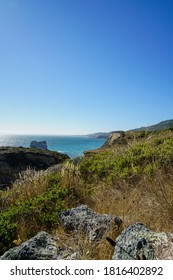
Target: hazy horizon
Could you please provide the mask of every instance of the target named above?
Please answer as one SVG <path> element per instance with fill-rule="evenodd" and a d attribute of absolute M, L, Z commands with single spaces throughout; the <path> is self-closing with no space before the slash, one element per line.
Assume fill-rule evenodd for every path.
<path fill-rule="evenodd" d="M 0 131 L 0 135 L 8 136 L 12 135 L 17 136 L 63 136 L 61 137 L 68 136 L 74 137 L 77 136 L 81 136 L 81 137 L 90 135 L 98 133 L 107 133 L 112 132 L 110 131 L 94 131 L 96 132 L 91 132 L 84 134 L 47 134 L 49 133 L 41 134 L 43 133 L 39 134 L 35 133 L 30 134 L 26 133 L 21 134 L 19 133 L 12 133 L 8 134 L 2 133 Z M 148 127 L 146 126 L 140 126 L 142 127 L 138 127 L 132 128 L 128 130 L 123 130 L 126 131 L 127 131 L 140 128 L 143 127 Z M 168 121 L 173 120 L 171 119 L 169 120 L 163 120 L 159 122 L 159 123 L 163 121 Z M 151 126 L 154 125 L 156 125 L 156 122 L 155 124 L 151 124 Z M 112 130 L 112 131 L 116 131 L 117 130 Z"/>

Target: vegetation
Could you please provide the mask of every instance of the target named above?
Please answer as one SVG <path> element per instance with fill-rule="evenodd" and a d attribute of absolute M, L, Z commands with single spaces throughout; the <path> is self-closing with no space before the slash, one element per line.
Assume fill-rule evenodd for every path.
<path fill-rule="evenodd" d="M 63 210 L 67 207 L 66 200 L 69 196 L 69 189 L 61 185 L 61 179 L 59 174 L 43 174 L 40 172 L 33 171 L 28 169 L 27 172 L 23 174 L 23 177 L 15 183 L 13 189 L 5 192 L 1 192 L 1 196 L 0 205 L 1 209 L 0 224 L 0 243 L 1 253 L 13 245 L 14 241 L 19 239 L 22 241 L 27 239 L 36 234 L 39 230 L 44 229 L 49 231 L 56 227 L 58 222 L 57 215 L 58 212 Z"/>
<path fill-rule="evenodd" d="M 172 119 L 170 120 L 163 121 L 154 125 L 149 126 L 145 127 L 142 127 L 137 129 L 131 130 L 134 131 L 158 131 L 160 130 L 173 128 L 173 121 Z"/>
<path fill-rule="evenodd" d="M 113 148 L 106 148 L 101 150 L 97 153 L 91 153 L 78 161 L 68 160 L 62 165 L 61 171 L 57 172 L 37 172 L 29 169 L 21 175 L 20 179 L 13 184 L 13 188 L 6 191 L 1 191 L 0 196 L 0 255 L 9 248 L 31 237 L 41 230 L 46 230 L 62 237 L 66 241 L 67 247 L 69 240 L 73 239 L 74 248 L 79 243 L 74 236 L 69 237 L 62 229 L 58 222 L 58 213 L 63 210 L 69 208 L 74 207 L 82 203 L 86 204 L 94 210 L 100 213 L 109 213 L 119 215 L 123 220 L 122 229 L 127 226 L 137 221 L 143 222 L 147 226 L 154 230 L 173 231 L 173 131 L 170 129 L 162 131 L 150 132 L 130 132 L 126 133 L 126 138 L 129 145 L 118 145 Z M 94 252 L 92 247 L 83 253 L 83 258 L 92 259 L 105 259 L 110 258 L 107 248 L 104 242 L 98 245 Z M 112 239 L 116 238 L 116 234 L 112 230 Z M 82 242 L 88 242 L 85 237 L 81 237 Z"/>
<path fill-rule="evenodd" d="M 101 181 L 105 182 L 112 185 L 117 184 L 120 178 L 124 179 L 127 182 L 133 184 L 141 180 L 142 176 L 147 176 L 151 177 L 155 174 L 153 173 L 160 168 L 166 172 L 168 166 L 170 166 L 173 162 L 173 133 L 170 131 L 166 131 L 162 134 L 157 133 L 141 132 L 135 134 L 135 139 L 132 138 L 132 134 L 128 134 L 126 138 L 131 139 L 131 141 L 128 146 L 117 146 L 115 150 L 115 148 L 110 149 L 106 149 L 98 153 L 90 153 L 88 157 L 85 157 L 82 161 L 80 165 L 80 169 L 82 178 L 90 183 Z"/>

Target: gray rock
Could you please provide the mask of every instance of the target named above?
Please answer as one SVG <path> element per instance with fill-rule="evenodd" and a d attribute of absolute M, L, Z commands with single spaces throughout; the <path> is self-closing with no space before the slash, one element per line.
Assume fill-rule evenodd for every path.
<path fill-rule="evenodd" d="M 61 240 L 58 242 L 53 238 L 46 232 L 40 232 L 29 240 L 23 243 L 16 247 L 12 248 L 3 254 L 0 258 L 0 260 L 78 260 L 81 258 L 79 253 L 76 248 L 75 252 L 73 249 L 66 246 L 62 244 Z"/>
<path fill-rule="evenodd" d="M 47 142 L 45 140 L 43 141 L 32 141 L 30 144 L 30 148 L 35 148 L 43 150 L 48 150 Z"/>
<path fill-rule="evenodd" d="M 59 213 L 60 220 L 64 228 L 69 231 L 85 232 L 88 236 L 90 241 L 96 241 L 101 239 L 106 233 L 110 227 L 112 223 L 118 226 L 118 223 L 122 222 L 120 218 L 114 215 L 108 214 L 98 214 L 85 205 L 81 205 L 77 207 L 63 212 Z"/>
<path fill-rule="evenodd" d="M 1 256 L 1 260 L 52 260 L 57 259 L 57 250 L 56 243 L 48 233 L 44 232 L 41 232 L 29 240 L 23 243 L 19 246 L 15 247 L 4 253 L 2 257 Z"/>
<path fill-rule="evenodd" d="M 157 233 L 152 231 L 146 227 L 141 223 L 135 223 L 135 224 L 125 229 L 116 240 L 116 244 L 114 253 L 112 259 L 115 260 L 150 260 L 173 259 L 173 234 L 169 233 L 161 232 Z"/>

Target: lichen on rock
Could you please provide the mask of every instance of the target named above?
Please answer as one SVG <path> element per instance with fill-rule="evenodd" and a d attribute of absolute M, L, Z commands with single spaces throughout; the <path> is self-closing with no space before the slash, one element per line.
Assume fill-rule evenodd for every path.
<path fill-rule="evenodd" d="M 114 253 L 112 257 L 113 260 L 150 260 L 173 259 L 173 234 L 169 233 L 161 232 L 154 232 L 149 229 L 141 223 L 136 223 L 122 231 L 122 232 L 115 241 L 116 244 Z"/>

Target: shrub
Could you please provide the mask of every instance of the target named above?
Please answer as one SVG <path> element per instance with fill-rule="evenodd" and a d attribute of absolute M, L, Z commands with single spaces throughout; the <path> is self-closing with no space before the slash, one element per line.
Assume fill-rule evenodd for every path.
<path fill-rule="evenodd" d="M 9 248 L 14 245 L 14 240 L 18 239 L 19 235 L 22 241 L 31 237 L 39 231 L 43 229 L 49 231 L 58 226 L 58 212 L 62 211 L 67 208 L 69 194 L 70 192 L 68 188 L 62 186 L 59 174 L 47 174 L 46 181 L 47 188 L 41 193 L 35 196 L 29 197 L 31 198 L 26 197 L 25 200 L 22 194 L 17 196 L 17 198 L 10 203 L 8 208 L 6 204 L 5 210 L 1 208 L 0 223 L 0 255 Z M 6 197 L 8 201 L 12 191 L 12 190 L 8 192 L 9 197 Z"/>

